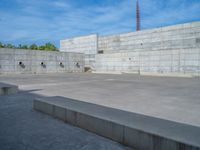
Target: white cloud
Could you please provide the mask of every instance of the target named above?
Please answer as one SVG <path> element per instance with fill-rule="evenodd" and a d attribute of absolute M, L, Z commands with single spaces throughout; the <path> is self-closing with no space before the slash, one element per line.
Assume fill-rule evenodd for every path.
<path fill-rule="evenodd" d="M 68 3 L 61 1 L 54 1 L 52 4 L 53 6 L 63 8 L 69 8 L 70 7 L 69 3 Z"/>
<path fill-rule="evenodd" d="M 123 32 L 133 31 L 135 27 L 135 0 L 125 0 L 119 1 L 113 4 L 105 1 L 105 5 L 88 5 L 84 7 L 79 7 L 74 5 L 77 1 L 63 0 L 51 1 L 53 0 L 44 0 L 40 1 L 34 0 L 14 0 L 18 2 L 20 9 L 12 10 L 0 10 L 0 17 L 1 19 L 0 24 L 1 28 L 0 33 L 0 41 L 7 41 L 11 42 L 22 41 L 29 43 L 44 41 L 54 41 L 58 44 L 60 39 L 73 36 L 88 34 L 92 33 L 109 34 Z M 142 25 L 143 28 L 148 28 L 183 22 L 200 19 L 200 2 L 196 1 L 189 3 L 185 0 L 170 0 L 166 1 L 154 0 L 140 0 Z"/>

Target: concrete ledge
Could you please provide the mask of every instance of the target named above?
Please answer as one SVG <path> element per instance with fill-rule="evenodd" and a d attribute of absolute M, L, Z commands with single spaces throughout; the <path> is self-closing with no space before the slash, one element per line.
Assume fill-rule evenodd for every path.
<path fill-rule="evenodd" d="M 66 122 L 105 137 L 121 143 L 132 147 L 139 150 L 200 150 L 200 127 L 197 127 L 185 124 L 170 121 L 152 117 L 125 111 L 89 103 L 70 99 L 61 97 L 50 97 L 52 98 L 35 99 L 33 104 L 34 109 L 50 115 L 54 117 L 58 118 Z"/>
<path fill-rule="evenodd" d="M 7 95 L 14 94 L 18 92 L 18 86 L 6 84 L 4 83 L 0 83 L 0 96 L 3 95 Z"/>
<path fill-rule="evenodd" d="M 194 74 L 185 73 L 187 74 L 179 73 L 161 73 L 149 72 L 145 72 L 129 71 L 122 71 L 124 72 L 116 71 L 111 72 L 109 71 L 92 71 L 92 73 L 97 74 L 134 74 L 143 76 L 147 76 L 160 77 L 175 77 L 186 78 L 190 78 L 199 77 L 199 74 L 195 74 L 193 73 Z"/>
<path fill-rule="evenodd" d="M 114 72 L 108 71 L 92 71 L 92 73 L 97 74 L 122 74 L 122 72 L 118 71 L 112 71 Z"/>
<path fill-rule="evenodd" d="M 157 73 L 145 72 L 141 72 L 140 75 L 145 76 L 151 76 L 166 77 L 176 77 L 191 78 L 196 76 L 194 75 L 187 73 L 189 74 L 177 73 Z"/>

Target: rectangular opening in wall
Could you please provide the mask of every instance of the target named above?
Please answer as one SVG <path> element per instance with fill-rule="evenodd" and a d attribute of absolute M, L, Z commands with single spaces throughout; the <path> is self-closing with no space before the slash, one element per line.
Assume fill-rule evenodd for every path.
<path fill-rule="evenodd" d="M 84 67 L 84 72 L 91 72 L 91 68 L 89 67 Z"/>
<path fill-rule="evenodd" d="M 103 50 L 99 50 L 98 53 L 99 54 L 103 54 L 105 52 Z"/>

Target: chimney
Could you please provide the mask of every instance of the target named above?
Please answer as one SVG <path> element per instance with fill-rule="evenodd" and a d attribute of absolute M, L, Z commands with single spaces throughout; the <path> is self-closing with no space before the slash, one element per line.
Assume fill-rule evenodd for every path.
<path fill-rule="evenodd" d="M 140 12 L 139 1 L 137 0 L 136 5 L 136 31 L 140 31 Z"/>

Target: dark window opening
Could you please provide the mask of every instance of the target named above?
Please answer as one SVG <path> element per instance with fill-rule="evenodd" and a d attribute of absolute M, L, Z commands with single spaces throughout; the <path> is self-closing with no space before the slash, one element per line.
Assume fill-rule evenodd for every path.
<path fill-rule="evenodd" d="M 103 50 L 99 50 L 98 53 L 99 54 L 103 54 L 105 52 Z"/>

